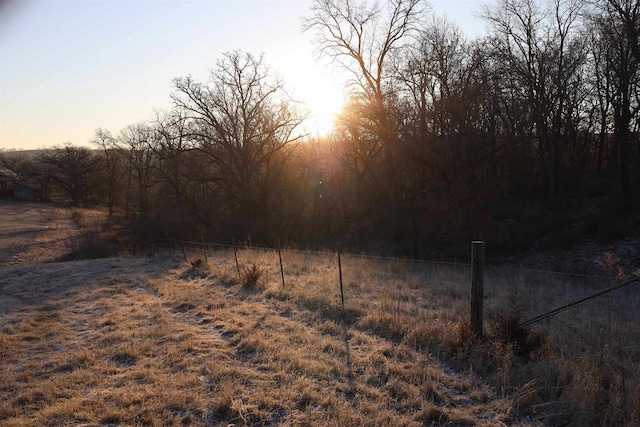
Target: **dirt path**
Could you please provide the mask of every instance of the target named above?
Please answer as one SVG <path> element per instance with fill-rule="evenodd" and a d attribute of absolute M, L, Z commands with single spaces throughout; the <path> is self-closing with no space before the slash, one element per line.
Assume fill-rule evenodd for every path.
<path fill-rule="evenodd" d="M 71 250 L 79 237 L 79 233 L 73 220 L 71 210 L 67 207 L 51 204 L 5 200 L 0 200 L 0 267 L 37 264 L 57 260 Z"/>

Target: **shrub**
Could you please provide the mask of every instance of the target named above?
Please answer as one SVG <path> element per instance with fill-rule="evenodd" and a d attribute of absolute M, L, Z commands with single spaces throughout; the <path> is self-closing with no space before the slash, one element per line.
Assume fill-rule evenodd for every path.
<path fill-rule="evenodd" d="M 460 320 L 454 325 L 453 329 L 453 333 L 449 341 L 449 345 L 454 349 L 461 348 L 469 343 L 474 342 L 475 336 L 471 328 L 471 324 L 470 320 L 465 318 Z"/>
<path fill-rule="evenodd" d="M 91 259 L 109 258 L 118 254 L 119 248 L 118 243 L 110 236 L 104 233 L 92 232 L 83 232 L 79 239 L 74 242 L 74 246 L 70 252 L 62 257 L 60 261 L 67 261 Z"/>
<path fill-rule="evenodd" d="M 247 289 L 253 289 L 257 287 L 265 271 L 261 268 L 254 262 L 251 266 L 247 267 L 243 275 L 243 286 Z"/>
<path fill-rule="evenodd" d="M 199 278 L 203 279 L 209 276 L 209 268 L 207 263 L 198 257 L 198 258 L 194 259 L 189 262 L 190 266 L 180 277 L 183 279 L 192 279 Z"/>
<path fill-rule="evenodd" d="M 191 266 L 196 269 L 200 269 L 201 268 L 205 265 L 204 261 L 200 258 L 199 257 L 194 260 L 190 261 Z"/>
<path fill-rule="evenodd" d="M 489 335 L 500 344 L 508 345 L 512 348 L 515 355 L 526 358 L 530 358 L 532 354 L 542 348 L 546 337 L 529 326 L 521 326 L 523 306 L 516 300 L 511 300 L 507 311 L 500 311 L 492 314 L 489 323 Z"/>

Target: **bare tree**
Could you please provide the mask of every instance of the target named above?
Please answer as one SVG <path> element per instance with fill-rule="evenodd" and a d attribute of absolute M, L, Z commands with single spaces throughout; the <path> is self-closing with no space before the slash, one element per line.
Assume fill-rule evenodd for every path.
<path fill-rule="evenodd" d="M 345 212 L 345 216 L 358 218 L 364 213 L 370 212 L 379 197 L 384 195 L 378 194 L 382 184 L 379 172 L 384 168 L 381 156 L 383 145 L 376 131 L 377 127 L 373 120 L 366 120 L 372 116 L 367 110 L 372 107 L 363 97 L 351 96 L 344 110 L 338 119 L 335 137 L 339 142 L 340 147 L 336 147 L 336 152 L 331 154 L 341 159 L 353 182 L 352 194 L 350 198 L 354 208 L 354 212 Z M 388 201 L 377 201 L 386 205 Z"/>
<path fill-rule="evenodd" d="M 417 31 L 425 5 L 423 0 L 394 0 L 384 3 L 388 6 L 384 10 L 378 2 L 339 0 L 315 0 L 312 7 L 313 15 L 305 20 L 303 27 L 305 31 L 316 30 L 316 42 L 321 53 L 342 65 L 353 77 L 352 82 L 376 104 L 382 104 L 384 96 L 384 85 L 390 58 L 394 51 L 402 48 L 406 38 Z"/>
<path fill-rule="evenodd" d="M 540 148 L 540 160 L 545 173 L 547 187 L 550 197 L 558 194 L 567 145 L 575 132 L 575 95 L 580 84 L 581 68 L 585 57 L 582 39 L 577 33 L 577 26 L 584 0 L 552 0 L 547 9 L 543 9 L 537 0 L 499 0 L 493 6 L 484 8 L 484 17 L 491 24 L 496 58 L 508 65 L 507 71 L 517 77 L 515 83 L 521 88 L 529 108 L 537 142 Z"/>
<path fill-rule="evenodd" d="M 638 88 L 640 84 L 640 57 L 638 53 L 638 31 L 640 24 L 640 7 L 638 1 L 624 0 L 608 0 L 604 5 L 600 5 L 600 9 L 593 19 L 599 35 L 598 40 L 605 59 L 606 67 L 606 78 L 610 85 L 610 100 L 613 116 L 614 146 L 620 177 L 620 185 L 623 191 L 627 192 L 631 189 L 632 124 L 639 111 L 638 98 Z"/>
<path fill-rule="evenodd" d="M 119 183 L 121 182 L 121 154 L 118 149 L 116 141 L 109 130 L 98 128 L 95 132 L 94 137 L 90 142 L 100 148 L 106 166 L 107 178 L 107 203 L 110 217 L 114 212 L 114 203 L 115 195 L 118 190 Z"/>
<path fill-rule="evenodd" d="M 24 152 L 16 152 L 16 150 L 8 150 L 0 149 L 0 167 L 7 168 L 16 173 L 24 179 L 34 178 L 38 175 L 31 156 Z"/>
<path fill-rule="evenodd" d="M 420 33 L 416 45 L 398 60 L 395 77 L 400 84 L 401 96 L 410 111 L 409 124 L 415 137 L 423 142 L 429 141 L 433 143 L 437 139 L 465 136 L 461 142 L 462 152 L 457 154 L 463 162 L 466 157 L 466 145 L 471 129 L 464 129 L 470 123 L 469 119 L 474 113 L 473 108 L 477 107 L 474 103 L 479 85 L 477 74 L 481 62 L 474 46 L 467 42 L 458 27 L 447 19 L 436 19 Z"/>
<path fill-rule="evenodd" d="M 96 156 L 87 148 L 74 146 L 70 144 L 66 144 L 62 146 L 57 146 L 50 150 L 44 151 L 36 156 L 35 160 L 40 166 L 40 172 L 41 176 L 44 180 L 57 186 L 68 196 L 72 204 L 76 205 L 89 199 L 95 184 L 95 175 L 98 171 L 100 163 L 100 159 Z"/>
<path fill-rule="evenodd" d="M 612 87 L 611 74 L 608 69 L 606 50 L 606 44 L 603 39 L 604 35 L 594 15 L 586 28 L 585 38 L 588 46 L 588 56 L 585 69 L 585 114 L 588 119 L 585 129 L 589 137 L 593 137 L 595 141 L 594 153 L 587 166 L 593 167 L 597 172 L 601 172 L 607 159 L 608 170 L 616 166 L 612 156 L 608 158 L 608 136 L 612 127 L 611 118 L 613 85 Z"/>
<path fill-rule="evenodd" d="M 172 225 L 179 228 L 178 232 L 182 233 L 195 226 L 203 226 L 210 230 L 215 230 L 214 219 L 220 216 L 219 196 L 216 181 L 211 172 L 212 164 L 210 156 L 203 156 L 198 147 L 190 137 L 189 123 L 184 111 L 175 109 L 164 113 L 157 113 L 153 124 L 154 134 L 153 143 L 151 147 L 157 160 L 155 167 L 157 175 L 161 182 L 163 198 L 163 212 L 158 216 L 163 216 L 167 226 Z"/>
<path fill-rule="evenodd" d="M 158 183 L 154 180 L 154 166 L 156 158 L 152 149 L 153 128 L 149 125 L 145 123 L 137 123 L 139 124 L 130 125 L 121 130 L 120 134 L 117 140 L 119 146 L 123 157 L 126 158 L 128 171 L 127 176 L 127 191 L 126 214 L 128 217 L 130 210 L 130 201 L 134 196 L 131 189 L 132 185 L 135 185 L 135 200 L 137 203 L 137 214 L 141 217 L 145 217 L 149 212 L 149 190 Z"/>
<path fill-rule="evenodd" d="M 346 119 L 352 122 L 352 126 L 360 126 L 366 134 L 376 136 L 381 147 L 383 186 L 376 189 L 385 201 L 383 206 L 386 211 L 391 206 L 391 220 L 394 230 L 398 223 L 397 200 L 402 197 L 400 173 L 403 165 L 395 158 L 395 143 L 398 133 L 394 126 L 390 112 L 393 97 L 391 92 L 393 72 L 391 65 L 394 54 L 406 47 L 421 26 L 426 7 L 425 0 L 391 0 L 383 3 L 366 1 L 338 0 L 313 0 L 312 15 L 303 22 L 303 30 L 315 32 L 317 45 L 320 53 L 343 67 L 352 77 L 349 86 L 361 106 L 358 110 L 362 115 L 351 114 Z M 371 140 L 366 140 L 366 145 L 371 146 Z M 366 148 L 360 152 L 371 151 Z"/>
<path fill-rule="evenodd" d="M 274 189 L 271 185 L 282 171 L 282 162 L 294 147 L 300 136 L 296 131 L 304 116 L 287 94 L 280 80 L 272 78 L 263 58 L 236 51 L 225 54 L 212 72 L 207 83 L 201 83 L 187 77 L 174 80 L 176 91 L 172 96 L 175 106 L 185 117 L 193 145 L 210 160 L 208 171 L 208 182 L 214 182 L 229 211 L 227 216 L 235 222 L 244 222 L 247 234 L 258 230 L 268 231 L 270 227 L 270 216 L 274 211 L 271 200 Z"/>
<path fill-rule="evenodd" d="M 622 24 L 624 33 L 626 34 L 630 49 L 636 60 L 640 62 L 640 3 L 636 0 L 606 0 L 606 4 L 605 9 L 609 15 L 618 17 Z"/>

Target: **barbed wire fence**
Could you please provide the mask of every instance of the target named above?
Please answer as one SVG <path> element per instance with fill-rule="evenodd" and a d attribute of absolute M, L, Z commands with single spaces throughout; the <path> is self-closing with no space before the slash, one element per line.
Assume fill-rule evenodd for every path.
<path fill-rule="evenodd" d="M 506 300 L 515 300 L 521 304 L 524 317 L 531 318 L 616 285 L 620 281 L 615 277 L 500 266 L 485 266 L 486 291 L 485 300 L 489 312 L 503 308 Z M 347 281 L 362 280 L 365 270 L 368 278 L 393 279 L 409 283 L 420 283 L 439 286 L 446 286 L 456 289 L 455 293 L 468 298 L 468 285 L 471 272 L 471 263 L 424 260 L 405 258 L 380 256 L 363 253 L 343 252 L 343 275 Z M 315 262 L 320 257 L 336 257 L 336 250 L 310 250 L 253 246 L 246 244 L 220 244 L 201 241 L 192 241 L 173 239 L 164 239 L 141 243 L 134 243 L 132 253 L 146 253 L 169 249 L 178 251 L 186 261 L 187 257 L 200 256 L 206 259 L 207 253 L 228 254 L 234 252 L 237 259 L 240 252 L 266 255 L 271 254 L 286 262 L 287 254 L 294 254 Z M 611 302 L 617 300 L 617 295 L 635 294 L 633 290 L 627 291 L 621 290 L 614 295 L 608 295 L 584 306 L 583 310 L 592 309 L 592 305 L 596 307 L 600 313 L 607 312 Z M 241 257 L 237 265 L 238 269 L 247 267 L 247 261 Z M 632 303 L 637 301 L 622 298 L 626 302 Z M 281 275 L 286 275 L 284 268 Z"/>
<path fill-rule="evenodd" d="M 471 263 L 432 261 L 378 256 L 362 253 L 342 252 L 339 267 L 336 249 L 323 251 L 249 246 L 245 244 L 217 244 L 204 242 L 166 239 L 134 245 L 133 253 L 147 253 L 170 249 L 187 261 L 195 256 L 214 263 L 221 259 L 234 265 L 239 276 L 249 265 L 269 259 L 277 266 L 269 280 L 281 281 L 283 289 L 296 276 L 318 264 L 324 266 L 330 277 L 322 277 L 332 289 L 335 307 L 339 309 L 342 298 L 347 308 L 361 305 L 363 301 L 374 301 L 366 310 L 371 321 L 390 322 L 400 328 L 403 321 L 409 318 L 427 323 L 434 322 L 433 313 L 438 312 L 438 321 L 450 327 L 469 311 Z M 559 272 L 503 266 L 484 266 L 484 302 L 486 318 L 517 305 L 523 320 L 535 320 L 535 327 L 544 331 L 557 351 L 569 359 L 584 360 L 614 369 L 624 378 L 640 384 L 640 326 L 637 321 L 640 310 L 640 286 L 628 286 L 608 292 L 602 292 L 619 284 L 620 280 L 614 277 Z M 555 313 L 559 307 L 586 300 L 568 309 Z M 449 304 L 451 310 L 443 312 L 436 304 Z"/>

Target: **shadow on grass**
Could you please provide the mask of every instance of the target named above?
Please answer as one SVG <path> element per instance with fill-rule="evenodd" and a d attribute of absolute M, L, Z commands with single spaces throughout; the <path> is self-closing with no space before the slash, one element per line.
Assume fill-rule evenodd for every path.
<path fill-rule="evenodd" d="M 152 258 L 109 258 L 98 260 L 84 260 L 60 263 L 47 263 L 43 264 L 4 268 L 0 277 L 0 314 L 20 311 L 31 306 L 39 306 L 46 304 L 57 307 L 60 300 L 63 304 L 69 297 L 77 292 L 83 292 L 98 288 L 111 289 L 115 292 L 123 286 L 141 286 L 146 280 L 163 277 L 171 267 L 169 261 L 161 262 Z"/>
<path fill-rule="evenodd" d="M 299 300 L 300 305 L 311 312 L 317 314 L 322 319 L 332 321 L 338 324 L 342 324 L 346 327 L 353 325 L 361 316 L 362 312 L 357 309 L 347 308 L 343 309 L 340 306 L 333 304 L 323 296 L 302 296 Z"/>

